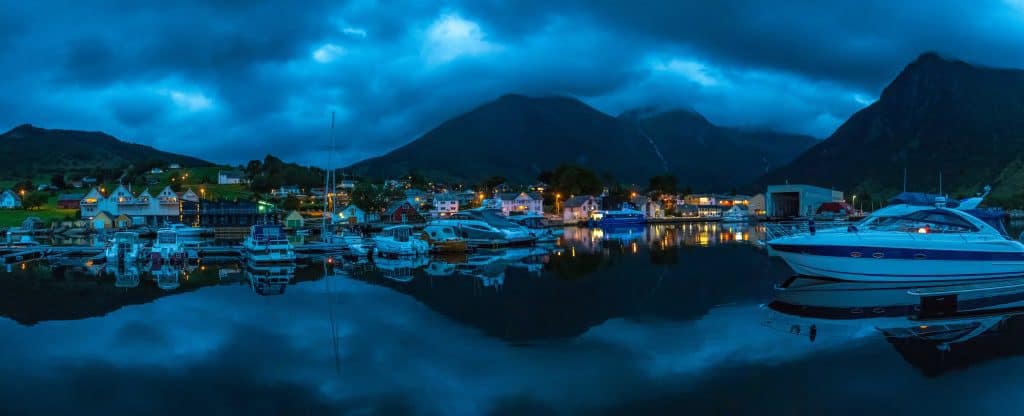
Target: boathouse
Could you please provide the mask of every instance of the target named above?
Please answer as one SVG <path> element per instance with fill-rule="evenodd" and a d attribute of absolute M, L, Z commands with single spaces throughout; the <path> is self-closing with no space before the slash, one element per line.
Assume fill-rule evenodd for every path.
<path fill-rule="evenodd" d="M 421 223 L 425 222 L 424 217 L 405 199 L 392 202 L 387 209 L 382 217 L 382 221 L 390 223 Z"/>
<path fill-rule="evenodd" d="M 809 185 L 794 184 L 796 185 L 785 184 L 787 185 L 774 185 L 768 186 L 765 198 L 767 215 L 773 218 L 791 218 L 813 216 L 821 205 L 826 203 L 843 201 L 843 192 Z"/>

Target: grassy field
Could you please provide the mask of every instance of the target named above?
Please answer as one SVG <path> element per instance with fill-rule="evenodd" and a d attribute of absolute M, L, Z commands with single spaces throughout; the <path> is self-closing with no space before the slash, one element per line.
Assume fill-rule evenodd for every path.
<path fill-rule="evenodd" d="M 51 207 L 46 207 L 34 210 L 12 209 L 0 209 L 0 227 L 15 227 L 20 226 L 25 219 L 33 216 L 38 217 L 44 221 L 44 223 L 48 223 L 52 220 L 62 220 L 69 216 L 78 219 L 78 210 L 72 209 L 58 209 Z"/>

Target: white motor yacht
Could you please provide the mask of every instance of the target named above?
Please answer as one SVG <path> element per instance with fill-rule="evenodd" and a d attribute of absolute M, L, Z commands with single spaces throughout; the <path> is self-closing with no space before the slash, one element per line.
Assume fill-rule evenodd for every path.
<path fill-rule="evenodd" d="M 1002 225 L 1002 210 L 975 210 L 982 197 L 973 198 L 961 204 L 919 195 L 911 198 L 896 198 L 898 203 L 878 211 L 861 222 L 844 229 L 838 228 L 772 239 L 767 244 L 799 274 L 843 280 L 877 282 L 931 282 L 1005 278 L 1024 275 L 1024 244 L 1007 236 Z M 919 203 L 931 199 L 934 205 Z"/>
<path fill-rule="evenodd" d="M 412 236 L 412 227 L 405 225 L 397 225 L 386 228 L 379 234 L 372 238 L 376 245 L 376 250 L 378 254 L 388 256 L 413 256 L 424 255 L 428 253 L 430 248 L 428 243 Z"/>
<path fill-rule="evenodd" d="M 243 242 L 243 253 L 246 259 L 252 263 L 258 264 L 275 263 L 294 263 L 296 258 L 293 246 L 287 239 L 283 228 L 279 225 L 253 225 L 250 229 L 250 234 Z"/>
<path fill-rule="evenodd" d="M 178 235 L 173 229 L 167 228 L 157 230 L 156 239 L 153 244 L 151 254 L 158 255 L 161 261 L 169 261 L 183 258 L 184 254 L 184 250 L 179 240 Z"/>

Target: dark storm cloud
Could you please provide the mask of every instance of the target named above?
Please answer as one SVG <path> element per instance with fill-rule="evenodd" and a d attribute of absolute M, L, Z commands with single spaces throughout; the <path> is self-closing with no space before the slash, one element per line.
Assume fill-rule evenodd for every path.
<path fill-rule="evenodd" d="M 28 122 L 50 127 L 103 130 L 120 137 L 223 162 L 237 163 L 271 153 L 303 163 L 325 163 L 330 112 L 337 112 L 338 159 L 346 163 L 388 151 L 410 141 L 441 122 L 507 92 L 573 95 L 611 114 L 640 106 L 693 108 L 719 124 L 788 130 L 825 137 L 853 112 L 872 101 L 901 68 L 921 52 L 931 50 L 984 65 L 1024 67 L 1024 9 L 1013 1 L 955 2 L 709 2 L 533 1 L 376 2 L 367 0 L 304 2 L 301 6 L 274 2 L 221 1 L 160 2 L 115 1 L 99 5 L 68 1 L 11 3 L 0 17 L 0 71 L 5 94 L 0 97 L 0 125 L 13 126 Z"/>

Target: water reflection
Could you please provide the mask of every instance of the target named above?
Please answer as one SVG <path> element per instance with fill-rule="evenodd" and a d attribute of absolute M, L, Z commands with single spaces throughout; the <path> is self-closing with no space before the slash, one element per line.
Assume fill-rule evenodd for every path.
<path fill-rule="evenodd" d="M 909 287 L 905 284 L 882 283 L 872 284 L 828 281 L 808 278 L 792 278 L 777 287 L 773 301 L 767 305 L 765 322 L 767 326 L 814 342 L 822 338 L 855 339 L 872 332 L 885 339 L 902 358 L 928 376 L 938 376 L 949 370 L 964 367 L 1003 356 L 1024 354 L 1024 318 L 1024 280 L 1017 279 L 968 285 L 937 285 L 922 287 Z"/>

